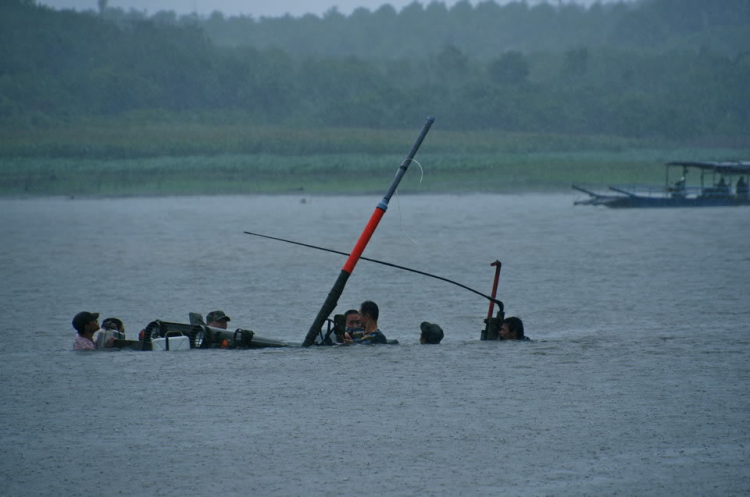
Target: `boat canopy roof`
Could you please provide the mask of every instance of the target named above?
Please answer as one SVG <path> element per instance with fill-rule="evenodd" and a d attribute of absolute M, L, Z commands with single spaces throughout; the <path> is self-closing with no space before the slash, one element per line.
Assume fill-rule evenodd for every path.
<path fill-rule="evenodd" d="M 681 161 L 675 161 L 667 163 L 668 166 L 675 166 L 692 167 L 704 170 L 709 170 L 721 173 L 722 174 L 750 174 L 750 161 L 723 161 L 719 162 Z"/>

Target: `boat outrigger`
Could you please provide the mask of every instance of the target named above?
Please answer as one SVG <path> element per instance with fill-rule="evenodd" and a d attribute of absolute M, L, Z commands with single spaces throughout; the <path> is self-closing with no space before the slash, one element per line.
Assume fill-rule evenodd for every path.
<path fill-rule="evenodd" d="M 597 193 L 574 184 L 571 188 L 589 195 L 587 199 L 575 201 L 574 205 L 601 205 L 611 208 L 683 207 L 737 206 L 750 205 L 749 185 L 750 173 L 750 161 L 701 162 L 693 161 L 678 161 L 666 163 L 665 182 L 664 186 L 658 187 L 630 185 L 608 186 L 613 193 Z M 700 184 L 688 185 L 687 181 L 688 173 L 692 170 L 700 170 Z M 670 180 L 670 171 L 682 169 L 680 178 L 672 182 Z"/>

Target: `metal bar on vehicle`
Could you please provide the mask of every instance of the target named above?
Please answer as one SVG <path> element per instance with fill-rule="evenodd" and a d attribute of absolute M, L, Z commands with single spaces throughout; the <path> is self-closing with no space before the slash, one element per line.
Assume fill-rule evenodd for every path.
<path fill-rule="evenodd" d="M 482 331 L 480 338 L 482 340 L 486 340 L 488 336 L 488 332 L 491 324 L 491 320 L 495 302 L 500 272 L 501 270 L 502 264 L 498 259 L 490 265 L 496 267 L 493 285 L 487 318 L 485 322 L 486 324 L 485 328 Z M 498 302 L 498 304 L 502 307 L 502 303 Z"/>

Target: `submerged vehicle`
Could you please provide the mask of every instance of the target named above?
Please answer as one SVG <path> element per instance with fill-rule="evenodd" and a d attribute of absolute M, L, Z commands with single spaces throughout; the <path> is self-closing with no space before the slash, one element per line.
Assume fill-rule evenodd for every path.
<path fill-rule="evenodd" d="M 138 340 L 115 339 L 112 348 L 142 351 L 178 351 L 194 349 L 210 349 L 214 348 L 235 349 L 247 349 L 285 347 L 301 347 L 301 343 L 297 343 L 263 337 L 248 329 L 238 328 L 233 330 L 212 327 L 205 324 L 201 315 L 190 312 L 189 317 L 190 323 L 183 323 L 155 320 L 149 323 L 141 332 Z M 327 320 L 326 332 L 322 329 L 314 344 L 319 345 L 334 345 L 330 335 L 341 333 L 337 331 L 343 326 L 344 315 L 336 315 L 333 320 Z M 398 344 L 398 340 L 389 340 L 388 344 Z"/>
<path fill-rule="evenodd" d="M 254 331 L 240 328 L 234 330 L 217 328 L 206 325 L 200 316 L 190 312 L 190 324 L 155 320 L 148 324 L 141 333 L 140 340 L 134 341 L 115 341 L 114 346 L 118 348 L 127 348 L 135 350 L 152 351 L 174 351 L 194 349 L 227 348 L 233 349 L 238 348 L 246 349 L 276 347 L 299 347 L 299 344 L 258 336 Z"/>
<path fill-rule="evenodd" d="M 491 297 L 462 284 L 436 275 L 361 256 L 363 252 L 388 207 L 389 202 L 431 126 L 435 118 L 429 117 L 405 159 L 401 162 L 395 177 L 384 196 L 375 209 L 352 251 L 347 253 L 290 240 L 244 231 L 247 234 L 347 256 L 338 277 L 301 344 L 260 337 L 252 331 L 243 329 L 229 330 L 206 325 L 201 314 L 189 313 L 190 324 L 154 320 L 142 330 L 138 341 L 114 340 L 114 347 L 138 350 L 171 351 L 197 349 L 226 348 L 307 347 L 314 345 L 333 345 L 340 342 L 345 330 L 345 316 L 337 313 L 332 319 L 328 318 L 336 307 L 349 277 L 360 260 L 365 260 L 417 273 L 453 284 L 486 298 L 491 304 L 480 336 L 481 340 L 497 340 L 504 316 L 504 305 L 496 296 L 501 264 L 499 260 L 491 264 L 495 269 L 494 283 Z M 398 344 L 398 340 L 387 340 L 387 344 Z M 493 311 L 496 304 L 498 309 L 493 318 Z"/>
<path fill-rule="evenodd" d="M 678 161 L 666 163 L 665 182 L 663 186 L 620 185 L 607 187 L 612 193 L 597 193 L 574 184 L 571 188 L 589 195 L 587 199 L 575 201 L 574 205 L 601 205 L 612 208 L 686 207 L 736 206 L 750 205 L 750 199 L 748 182 L 750 178 L 750 161 L 728 161 L 718 162 Z M 700 183 L 688 184 L 688 174 L 694 170 L 700 171 Z M 669 179 L 671 171 L 675 177 L 674 170 L 682 168 L 681 176 L 673 182 Z"/>

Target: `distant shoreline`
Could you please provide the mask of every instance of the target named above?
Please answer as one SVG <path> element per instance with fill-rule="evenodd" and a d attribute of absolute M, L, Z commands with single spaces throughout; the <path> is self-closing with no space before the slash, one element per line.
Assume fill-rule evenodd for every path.
<path fill-rule="evenodd" d="M 174 156 L 116 159 L 26 157 L 18 158 L 0 157 L 0 197 L 109 197 L 237 194 L 312 195 L 363 195 L 384 192 L 402 160 L 401 156 L 393 154 L 345 153 L 341 154 L 293 155 L 252 154 L 201 156 Z M 605 188 L 609 185 L 664 185 L 664 163 L 673 160 L 722 160 L 728 157 L 750 158 L 749 149 L 702 149 L 650 148 L 611 151 L 593 150 L 555 152 L 437 153 L 424 153 L 417 156 L 419 163 L 410 167 L 399 188 L 403 194 L 442 193 L 517 193 L 568 192 L 573 183 L 584 187 Z M 689 176 L 688 183 L 698 180 Z"/>
<path fill-rule="evenodd" d="M 190 197 L 254 197 L 288 197 L 296 199 L 302 203 L 306 200 L 311 201 L 316 198 L 329 197 L 363 197 L 367 196 L 378 197 L 382 196 L 387 188 L 387 183 L 381 191 L 358 191 L 354 192 L 336 191 L 321 191 L 313 193 L 303 192 L 272 192 L 258 193 L 254 192 L 238 193 L 224 193 L 220 192 L 208 193 L 184 192 L 180 193 L 108 194 L 104 193 L 71 195 L 57 194 L 6 194 L 0 195 L 0 200 L 21 201 L 53 199 L 73 201 L 135 199 Z M 518 196 L 531 195 L 577 195 L 571 188 L 561 190 L 538 190 L 508 191 L 459 190 L 451 191 L 447 190 L 425 191 L 404 191 L 398 190 L 399 194 L 405 196 L 448 195 L 462 196 L 469 195 L 514 195 Z"/>
<path fill-rule="evenodd" d="M 352 128 L 293 129 L 265 126 L 215 125 L 176 123 L 124 124 L 117 120 L 33 128 L 0 128 L 0 196 L 100 196 L 105 197 L 234 194 L 365 194 L 384 191 L 408 150 L 417 131 Z M 750 143 L 733 143 L 722 147 L 607 136 L 501 132 L 494 130 L 467 132 L 431 130 L 398 190 L 403 193 L 481 193 L 568 192 L 572 183 L 593 188 L 614 184 L 664 184 L 664 162 L 676 160 L 707 160 L 750 159 Z"/>

